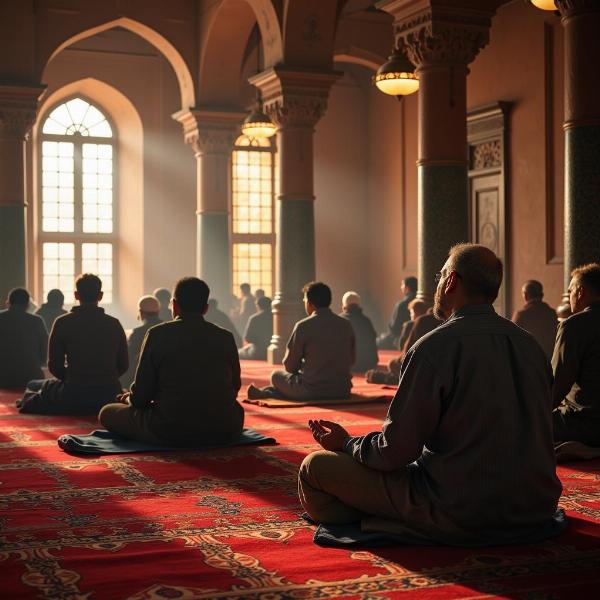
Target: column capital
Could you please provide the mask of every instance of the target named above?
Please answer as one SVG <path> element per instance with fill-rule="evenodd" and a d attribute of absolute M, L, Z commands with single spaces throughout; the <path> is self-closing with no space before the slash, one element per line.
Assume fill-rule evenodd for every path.
<path fill-rule="evenodd" d="M 303 70 L 275 66 L 249 78 L 249 82 L 260 89 L 262 94 L 264 111 L 281 127 L 291 126 L 302 127 L 313 127 L 320 119 L 326 110 L 328 97 L 331 86 L 343 74 L 335 71 Z"/>
<path fill-rule="evenodd" d="M 600 12 L 600 4 L 595 0 L 555 0 L 557 8 L 560 12 L 562 17 L 566 18 L 594 12 Z"/>
<path fill-rule="evenodd" d="M 418 68 L 433 66 L 466 66 L 472 62 L 480 51 L 489 41 L 489 32 L 492 17 L 499 6 L 507 0 L 487 0 L 452 2 L 448 0 L 423 0 L 417 3 L 412 0 L 385 0 L 376 4 L 378 8 L 394 16 L 393 29 L 396 46 L 405 52 L 410 61 Z"/>
<path fill-rule="evenodd" d="M 26 140 L 36 119 L 39 99 L 45 90 L 47 86 L 35 85 L 30 86 L 24 85 L 0 84 L 0 139 Z"/>
<path fill-rule="evenodd" d="M 203 107 L 175 112 L 171 117 L 180 123 L 183 129 L 184 141 L 191 146 L 196 155 L 209 154 L 226 154 L 231 152 L 234 141 L 240 133 L 240 127 L 246 115 L 245 113 L 228 111 Z"/>

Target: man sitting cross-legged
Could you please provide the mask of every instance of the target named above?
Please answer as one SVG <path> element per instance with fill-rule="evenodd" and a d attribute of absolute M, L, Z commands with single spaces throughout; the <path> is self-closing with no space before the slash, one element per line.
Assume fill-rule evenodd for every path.
<path fill-rule="evenodd" d="M 600 265 L 596 263 L 579 267 L 573 270 L 569 288 L 571 310 L 573 315 L 561 322 L 558 329 L 552 362 L 554 374 L 553 397 L 555 409 L 553 413 L 554 427 L 554 437 L 557 442 L 578 442 L 579 449 L 570 444 L 556 449 L 561 458 L 569 451 L 577 450 L 580 458 L 592 458 L 600 454 Z M 582 443 L 593 448 L 581 447 Z"/>
<path fill-rule="evenodd" d="M 241 385 L 239 360 L 236 345 L 230 332 L 205 320 L 203 316 L 207 309 L 209 289 L 206 283 L 196 277 L 187 277 L 177 283 L 173 297 L 174 320 L 154 326 L 147 332 L 131 392 L 121 395 L 118 403 L 105 406 L 99 414 L 100 423 L 110 431 L 141 442 L 179 446 L 189 446 L 226 443 L 239 436 L 243 428 L 244 412 L 236 397 Z"/>
<path fill-rule="evenodd" d="M 329 308 L 332 299 L 331 290 L 326 284 L 319 282 L 310 282 L 303 287 L 305 311 L 309 316 L 296 324 L 287 345 L 287 350 L 283 363 L 286 370 L 275 370 L 271 376 L 272 386 L 260 389 L 250 384 L 247 395 L 251 399 L 275 397 L 299 400 L 333 398 L 345 398 L 350 395 L 351 385 L 351 368 L 355 361 L 355 339 L 351 323 L 347 320 L 334 314 Z"/>
<path fill-rule="evenodd" d="M 55 379 L 29 382 L 24 398 L 17 403 L 22 413 L 57 414 L 94 414 L 105 404 L 114 400 L 121 389 L 119 378 L 128 368 L 128 357 L 125 333 L 119 321 L 108 315 L 98 305 L 103 296 L 101 280 L 94 274 L 82 274 L 76 281 L 75 298 L 80 302 L 70 312 L 55 319 L 49 341 L 48 368 Z"/>
<path fill-rule="evenodd" d="M 555 473 L 550 400 L 551 373 L 545 354 L 531 335 L 494 312 L 493 306 L 502 278 L 502 263 L 491 250 L 479 245 L 463 244 L 453 247 L 438 277 L 434 311 L 448 321 L 413 344 L 403 363 L 399 386 L 380 432 L 354 437 L 338 424 L 326 421 L 309 421 L 315 439 L 325 450 L 306 456 L 299 471 L 299 494 L 302 505 L 315 521 L 328 524 L 355 522 L 371 515 L 362 526 L 401 534 L 410 541 L 424 540 L 461 545 L 481 545 L 521 541 L 550 534 L 562 486 Z"/>

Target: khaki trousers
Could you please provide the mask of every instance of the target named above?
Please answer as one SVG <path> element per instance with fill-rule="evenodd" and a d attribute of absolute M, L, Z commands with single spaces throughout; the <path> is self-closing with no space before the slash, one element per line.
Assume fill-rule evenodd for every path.
<path fill-rule="evenodd" d="M 113 403 L 105 406 L 101 409 L 98 417 L 102 426 L 109 431 L 140 442 L 155 444 L 167 444 L 162 440 L 151 431 L 149 425 L 151 410 L 142 410 L 135 408 L 128 404 L 118 403 Z"/>

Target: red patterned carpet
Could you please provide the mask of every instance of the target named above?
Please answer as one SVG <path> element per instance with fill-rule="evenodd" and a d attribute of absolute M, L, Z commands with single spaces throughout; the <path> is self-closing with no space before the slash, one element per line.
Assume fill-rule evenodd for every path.
<path fill-rule="evenodd" d="M 0 392 L 0 595 L 2 599 L 40 598 L 68 600 L 95 599 L 159 600 L 208 598 L 247 599 L 337 598 L 371 600 L 387 598 L 440 599 L 503 597 L 533 600 L 563 598 L 597 598 L 600 581 L 600 461 L 559 468 L 565 490 L 561 503 L 571 519 L 568 531 L 559 538 L 531 546 L 470 549 L 402 547 L 369 551 L 322 549 L 312 544 L 313 529 L 299 517 L 301 510 L 296 497 L 296 471 L 304 455 L 316 448 L 305 425 L 308 418 L 323 417 L 339 420 L 353 432 L 363 433 L 378 427 L 385 412 L 386 404 L 346 407 L 271 409 L 245 405 L 248 425 L 277 438 L 279 445 L 218 450 L 118 455 L 95 458 L 77 458 L 61 452 L 54 441 L 62 432 L 85 433 L 96 427 L 92 419 L 20 416 L 13 407 L 17 393 Z M 245 381 L 266 382 L 268 365 L 244 363 Z"/>

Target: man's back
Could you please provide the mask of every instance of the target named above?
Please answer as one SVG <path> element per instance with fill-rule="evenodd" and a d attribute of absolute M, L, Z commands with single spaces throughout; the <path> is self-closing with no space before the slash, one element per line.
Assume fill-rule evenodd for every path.
<path fill-rule="evenodd" d="M 270 310 L 262 310 L 251 316 L 248 321 L 244 335 L 245 341 L 256 345 L 262 351 L 266 352 L 271 340 L 273 332 L 273 318 Z"/>
<path fill-rule="evenodd" d="M 340 317 L 347 319 L 351 323 L 355 337 L 356 351 L 356 360 L 351 371 L 358 373 L 363 373 L 367 370 L 374 368 L 378 362 L 378 357 L 376 341 L 376 332 L 371 321 L 362 311 L 361 307 L 355 304 L 350 304 L 344 312 L 340 313 Z"/>
<path fill-rule="evenodd" d="M 540 347 L 527 332 L 495 314 L 490 305 L 471 305 L 464 307 L 444 324 L 417 342 L 408 353 L 402 367 L 399 387 L 390 409 L 379 444 L 371 444 L 372 433 L 360 446 L 365 465 L 384 470 L 400 469 L 417 459 L 416 467 L 409 468 L 415 515 L 422 512 L 422 526 L 440 541 L 457 542 L 484 540 L 488 543 L 509 539 L 552 517 L 562 487 L 556 476 L 552 434 L 549 365 Z"/>
<path fill-rule="evenodd" d="M 123 387 L 128 388 L 131 384 L 134 378 L 142 344 L 147 331 L 152 327 L 163 322 L 158 315 L 144 319 L 143 324 L 133 329 L 127 340 L 128 353 L 129 357 L 129 367 L 127 371 L 121 378 L 121 383 Z"/>
<path fill-rule="evenodd" d="M 529 300 L 521 310 L 515 312 L 512 319 L 514 323 L 531 333 L 536 340 L 540 345 L 548 358 L 551 358 L 554 347 L 558 322 L 555 310 L 546 303 L 541 300 Z"/>
<path fill-rule="evenodd" d="M 150 427 L 158 435 L 167 439 L 192 434 L 197 431 L 206 431 L 211 422 L 215 432 L 219 430 L 235 429 L 243 417 L 243 411 L 236 399 L 241 384 L 239 360 L 235 343 L 230 332 L 204 320 L 200 315 L 186 315 L 184 319 L 178 318 L 149 329 L 132 389 L 131 401 L 133 406 L 146 407 L 153 402 Z"/>
<path fill-rule="evenodd" d="M 241 345 L 241 340 L 238 332 L 232 321 L 225 312 L 215 307 L 211 307 L 209 303 L 209 308 L 205 316 L 205 320 L 231 332 L 234 337 L 235 342 L 237 347 Z"/>
<path fill-rule="evenodd" d="M 30 380 L 43 378 L 42 365 L 46 362 L 48 338 L 43 320 L 39 317 L 28 313 L 24 308 L 14 307 L 0 312 L 0 387 L 24 387 Z"/>
<path fill-rule="evenodd" d="M 288 350 L 283 365 L 289 373 L 302 372 L 302 383 L 307 390 L 312 391 L 318 396 L 348 394 L 351 388 L 351 368 L 355 360 L 355 339 L 350 321 L 336 315 L 328 308 L 317 308 L 313 314 L 297 323 L 288 344 Z"/>
<path fill-rule="evenodd" d="M 600 421 L 600 302 L 591 305 L 584 310 L 573 315 L 560 323 L 556 339 L 556 345 L 552 359 L 552 365 L 554 373 L 553 398 L 554 407 L 562 404 L 561 410 L 571 413 L 578 413 L 578 417 Z M 600 440 L 600 431 L 597 438 Z"/>
<path fill-rule="evenodd" d="M 97 386 L 118 385 L 118 377 L 127 370 L 128 362 L 127 345 L 124 331 L 119 321 L 115 318 L 105 314 L 103 309 L 94 305 L 75 306 L 71 312 L 60 317 L 55 321 L 49 345 L 49 369 L 52 374 L 70 384 Z M 64 362 L 65 356 L 68 365 L 65 370 Z"/>
<path fill-rule="evenodd" d="M 34 313 L 39 316 L 44 320 L 48 333 L 50 333 L 54 322 L 58 317 L 63 315 L 67 313 L 67 311 L 60 307 L 54 306 L 45 303 Z"/>

